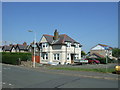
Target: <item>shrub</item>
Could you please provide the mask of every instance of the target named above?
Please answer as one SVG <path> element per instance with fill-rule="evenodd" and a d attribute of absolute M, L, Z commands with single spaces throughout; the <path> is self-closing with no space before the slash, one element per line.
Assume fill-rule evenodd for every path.
<path fill-rule="evenodd" d="M 106 58 L 97 58 L 97 60 L 99 60 L 101 64 L 105 64 L 106 62 Z"/>
<path fill-rule="evenodd" d="M 97 60 L 99 60 L 101 64 L 106 64 L 106 58 L 97 58 Z M 116 63 L 116 60 L 110 59 L 108 56 L 107 59 L 108 63 Z"/>
<path fill-rule="evenodd" d="M 19 58 L 22 62 L 23 61 L 31 60 L 31 53 L 14 53 L 6 52 L 2 52 L 2 63 L 10 64 L 17 65 L 19 64 Z"/>

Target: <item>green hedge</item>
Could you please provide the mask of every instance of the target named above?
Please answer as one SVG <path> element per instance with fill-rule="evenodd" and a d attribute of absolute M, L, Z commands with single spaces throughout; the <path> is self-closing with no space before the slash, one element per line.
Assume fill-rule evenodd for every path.
<path fill-rule="evenodd" d="M 106 58 L 97 58 L 97 60 L 99 60 L 101 64 L 106 64 Z M 109 58 L 108 56 L 107 59 L 108 63 L 117 63 L 117 61 Z"/>
<path fill-rule="evenodd" d="M 31 53 L 14 53 L 6 52 L 2 52 L 2 63 L 10 64 L 17 65 L 19 64 L 19 58 L 22 62 L 23 61 L 31 60 Z"/>

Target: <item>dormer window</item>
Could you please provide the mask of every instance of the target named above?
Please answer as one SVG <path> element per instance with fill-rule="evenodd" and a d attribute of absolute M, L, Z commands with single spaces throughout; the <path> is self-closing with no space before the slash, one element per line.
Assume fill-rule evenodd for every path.
<path fill-rule="evenodd" d="M 42 48 L 47 47 L 48 47 L 48 43 L 42 43 Z"/>
<path fill-rule="evenodd" d="M 80 46 L 80 44 L 76 43 L 75 44 L 74 42 L 75 48 L 79 48 Z"/>
<path fill-rule="evenodd" d="M 66 45 L 67 43 L 67 47 L 71 47 L 71 42 L 65 42 Z"/>

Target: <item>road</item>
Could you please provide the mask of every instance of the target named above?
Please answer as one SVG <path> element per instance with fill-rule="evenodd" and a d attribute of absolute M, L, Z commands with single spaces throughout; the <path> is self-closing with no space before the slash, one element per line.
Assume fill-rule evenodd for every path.
<path fill-rule="evenodd" d="M 77 76 L 66 75 L 51 73 L 44 72 L 38 71 L 37 70 L 23 67 L 14 66 L 6 65 L 2 65 L 2 80 L 3 78 L 2 82 L 3 88 L 118 88 L 118 81 L 116 80 L 108 80 L 102 79 L 88 78 Z"/>

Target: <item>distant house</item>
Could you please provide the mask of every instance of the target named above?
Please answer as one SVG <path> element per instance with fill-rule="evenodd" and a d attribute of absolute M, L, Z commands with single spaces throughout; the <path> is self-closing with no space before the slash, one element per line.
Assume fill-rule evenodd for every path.
<path fill-rule="evenodd" d="M 2 50 L 3 46 L 0 46 L 0 52 L 3 52 L 3 48 Z"/>
<path fill-rule="evenodd" d="M 58 30 L 55 30 L 54 35 L 55 36 L 49 35 L 44 34 L 41 39 L 39 43 L 40 49 L 40 63 L 46 64 L 50 63 L 63 64 L 69 64 L 74 63 L 74 60 L 77 59 L 81 59 L 81 46 L 82 46 L 81 44 L 70 37 L 68 35 L 64 34 L 58 35 L 60 34 L 56 31 Z"/>
<path fill-rule="evenodd" d="M 15 47 L 12 45 L 8 46 L 6 45 L 2 47 L 2 51 L 5 52 L 16 52 Z"/>
<path fill-rule="evenodd" d="M 18 44 L 14 45 L 12 44 L 8 45 L 0 46 L 0 52 L 32 52 L 32 49 L 30 45 L 26 45 L 28 44 L 25 42 L 22 44 Z"/>
<path fill-rule="evenodd" d="M 36 56 L 40 56 L 40 44 L 36 42 L 35 45 L 35 54 Z M 30 46 L 29 44 L 28 51 L 28 52 L 32 52 L 33 56 L 34 54 L 34 41 L 33 44 L 32 42 Z"/>
<path fill-rule="evenodd" d="M 19 44 L 18 43 L 15 47 L 16 52 L 28 52 L 28 45 L 24 44 L 23 45 Z"/>
<path fill-rule="evenodd" d="M 90 53 L 91 56 L 89 57 L 100 58 L 98 57 L 102 58 L 105 58 L 107 56 L 112 59 L 113 55 L 112 57 L 112 47 L 111 47 L 107 45 L 101 44 L 99 44 L 91 48 Z"/>
<path fill-rule="evenodd" d="M 31 45 L 27 45 L 26 50 L 27 48 L 27 52 L 32 52 L 32 46 Z"/>

